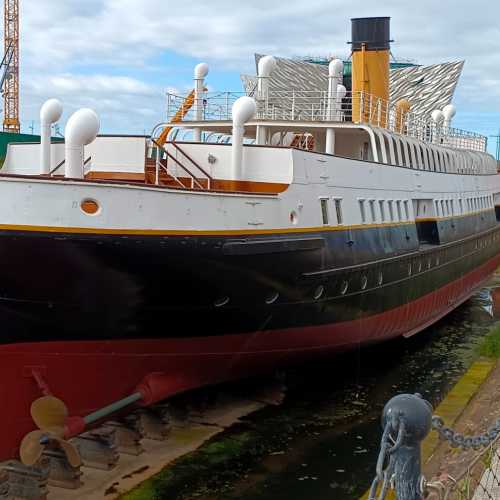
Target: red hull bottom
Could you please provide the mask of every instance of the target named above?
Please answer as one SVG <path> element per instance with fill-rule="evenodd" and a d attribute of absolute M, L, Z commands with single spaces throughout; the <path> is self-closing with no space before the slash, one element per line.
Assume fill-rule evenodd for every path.
<path fill-rule="evenodd" d="M 31 402 L 42 395 L 31 374 L 35 368 L 42 374 L 52 393 L 66 402 L 72 415 L 84 415 L 132 393 L 144 377 L 153 372 L 161 372 L 167 376 L 168 384 L 165 397 L 198 387 L 269 371 L 274 368 L 349 349 L 361 344 L 379 342 L 403 335 L 410 336 L 432 324 L 469 298 L 473 292 L 487 281 L 500 263 L 500 255 L 460 279 L 410 303 L 383 313 L 355 321 L 294 329 L 266 331 L 246 334 L 181 339 L 71 342 L 52 342 L 4 345 L 0 347 L 0 363 L 2 406 L 2 424 L 0 428 L 0 461 L 17 457 L 19 441 L 34 428 L 29 411 Z"/>

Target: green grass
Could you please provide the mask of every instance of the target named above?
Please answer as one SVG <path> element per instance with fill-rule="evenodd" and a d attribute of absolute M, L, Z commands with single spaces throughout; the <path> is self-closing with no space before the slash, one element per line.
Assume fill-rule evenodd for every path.
<path fill-rule="evenodd" d="M 483 340 L 479 346 L 479 351 L 480 355 L 490 358 L 499 359 L 500 357 L 500 326 L 495 326 L 497 327 L 493 327 Z"/>

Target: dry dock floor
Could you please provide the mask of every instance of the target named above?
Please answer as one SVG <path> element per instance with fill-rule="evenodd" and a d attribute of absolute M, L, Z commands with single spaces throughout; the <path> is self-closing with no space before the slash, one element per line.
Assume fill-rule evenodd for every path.
<path fill-rule="evenodd" d="M 67 490 L 50 486 L 48 500 L 94 500 L 103 499 L 110 500 L 118 498 L 146 480 L 158 473 L 170 463 L 176 459 L 195 450 L 212 437 L 238 422 L 240 418 L 271 404 L 280 404 L 283 394 L 273 388 L 267 388 L 246 399 L 232 397 L 198 415 L 191 415 L 187 423 L 179 423 L 173 422 L 171 433 L 165 441 L 158 441 L 142 439 L 141 444 L 145 452 L 138 456 L 122 454 L 116 467 L 109 471 L 105 471 L 86 467 L 82 467 L 82 486 L 76 490 Z"/>

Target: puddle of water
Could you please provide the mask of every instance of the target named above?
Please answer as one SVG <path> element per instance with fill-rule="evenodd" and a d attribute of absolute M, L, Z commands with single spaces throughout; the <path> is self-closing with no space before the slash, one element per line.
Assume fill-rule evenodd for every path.
<path fill-rule="evenodd" d="M 182 498 L 209 500 L 295 500 L 331 498 L 342 500 L 358 498 L 367 488 L 373 477 L 381 433 L 380 416 L 383 406 L 394 394 L 418 392 L 436 406 L 476 358 L 476 346 L 494 323 L 500 320 L 500 277 L 491 286 L 480 291 L 472 299 L 426 331 L 409 339 L 401 339 L 336 357 L 320 364 L 309 364 L 287 372 L 288 391 L 285 403 L 278 408 L 267 408 L 249 417 L 239 426 L 227 432 L 225 438 L 251 432 L 256 446 L 224 470 L 217 470 L 202 487 L 194 481 L 192 490 Z M 166 490 L 160 498 L 171 498 Z"/>

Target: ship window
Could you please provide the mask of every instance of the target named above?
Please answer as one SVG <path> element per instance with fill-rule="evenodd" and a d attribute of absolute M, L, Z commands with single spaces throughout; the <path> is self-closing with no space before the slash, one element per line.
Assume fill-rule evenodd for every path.
<path fill-rule="evenodd" d="M 367 286 L 368 280 L 366 276 L 364 274 L 361 279 L 361 290 L 365 290 Z"/>
<path fill-rule="evenodd" d="M 279 297 L 279 292 L 275 291 L 269 294 L 265 300 L 265 303 L 268 305 L 274 304 L 278 299 Z"/>
<path fill-rule="evenodd" d="M 380 287 L 383 283 L 383 274 L 381 270 L 378 275 L 378 284 Z"/>
<path fill-rule="evenodd" d="M 337 220 L 337 224 L 340 225 L 344 224 L 343 223 L 342 204 L 342 199 L 335 198 L 337 199 L 334 199 L 335 208 Z"/>
<path fill-rule="evenodd" d="M 365 224 L 366 222 L 365 202 L 365 200 L 364 199 L 360 199 L 358 200 L 360 211 L 362 224 Z"/>
<path fill-rule="evenodd" d="M 214 302 L 214 306 L 217 308 L 223 307 L 229 303 L 230 299 L 229 297 L 223 297 L 218 299 Z"/>
<path fill-rule="evenodd" d="M 397 200 L 396 203 L 398 219 L 398 221 L 402 221 L 403 220 L 402 218 L 401 201 L 402 200 Z"/>
<path fill-rule="evenodd" d="M 80 205 L 81 209 L 84 213 L 85 213 L 89 215 L 97 215 L 100 210 L 100 208 L 98 202 L 92 199 L 83 199 Z"/>
<path fill-rule="evenodd" d="M 463 214 L 464 210 L 463 209 L 463 200 L 461 199 L 459 199 L 459 208 L 460 214 Z"/>
<path fill-rule="evenodd" d="M 375 200 L 369 200 L 370 211 L 371 217 L 371 222 L 374 223 L 376 222 L 376 215 L 375 204 Z"/>
<path fill-rule="evenodd" d="M 389 216 L 391 222 L 394 221 L 394 215 L 393 200 L 388 200 L 388 204 Z"/>
<path fill-rule="evenodd" d="M 314 297 L 314 300 L 318 300 L 323 296 L 325 289 L 325 288 L 322 284 L 315 289 L 313 297 Z"/>
<path fill-rule="evenodd" d="M 328 203 L 328 199 L 320 199 L 322 218 L 323 225 L 328 225 L 329 223 Z"/>
<path fill-rule="evenodd" d="M 407 200 L 405 200 L 404 203 L 405 216 L 406 220 L 410 220 L 409 205 L 409 201 Z"/>
<path fill-rule="evenodd" d="M 440 201 L 436 200 L 435 201 L 436 216 L 439 216 L 440 214 L 440 207 L 439 202 Z"/>
<path fill-rule="evenodd" d="M 381 222 L 385 222 L 385 207 L 384 209 L 385 200 L 379 200 L 379 206 L 381 218 Z"/>

